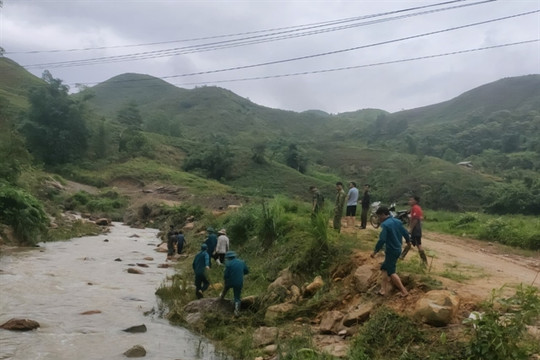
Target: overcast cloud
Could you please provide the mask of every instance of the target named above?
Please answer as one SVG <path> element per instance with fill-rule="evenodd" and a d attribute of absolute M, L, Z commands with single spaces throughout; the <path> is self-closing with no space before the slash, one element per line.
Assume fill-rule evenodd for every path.
<path fill-rule="evenodd" d="M 90 65 L 57 67 L 53 65 L 33 67 L 29 65 L 105 57 L 163 50 L 227 40 L 232 38 L 222 38 L 132 47 L 117 47 L 123 46 L 208 37 L 296 26 L 402 10 L 409 8 L 437 4 L 444 1 L 325 1 L 245 1 L 73 0 L 4 0 L 0 15 L 0 45 L 8 56 L 38 76 L 46 69 L 72 87 L 77 83 L 93 85 L 123 73 L 130 72 L 152 75 L 184 88 L 206 85 L 217 85 L 264 106 L 297 111 L 317 109 L 332 113 L 338 113 L 367 108 L 378 108 L 393 112 L 446 101 L 475 87 L 506 77 L 540 73 L 540 41 L 530 43 L 427 59 L 338 71 L 246 81 L 224 81 L 353 67 L 540 39 L 540 12 L 513 18 L 401 41 L 396 40 L 522 13 L 540 10 L 540 0 L 514 0 L 500 1 L 465 0 L 432 7 L 362 20 L 379 22 L 342 30 L 224 49 L 161 57 L 152 52 L 149 59 L 117 62 L 100 60 Z M 170 77 L 180 75 L 279 61 L 299 57 L 306 59 L 244 69 L 191 76 Z M 419 12 L 471 4 L 465 7 L 425 14 Z M 312 56 L 352 48 L 359 49 L 323 56 Z M 85 51 L 49 51 L 81 48 L 102 48 Z M 389 20 L 399 15 L 412 15 L 403 19 Z M 393 40 L 386 45 L 364 46 Z M 339 25 L 360 24 L 356 21 Z"/>

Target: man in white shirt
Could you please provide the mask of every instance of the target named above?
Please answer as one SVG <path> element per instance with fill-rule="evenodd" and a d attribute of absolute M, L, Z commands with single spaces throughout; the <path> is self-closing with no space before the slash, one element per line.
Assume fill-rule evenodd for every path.
<path fill-rule="evenodd" d="M 226 229 L 222 229 L 218 231 L 218 236 L 216 249 L 217 261 L 218 265 L 220 265 L 224 264 L 225 260 L 225 255 L 229 249 L 229 239 L 226 234 Z"/>
<path fill-rule="evenodd" d="M 349 190 L 347 196 L 346 218 L 347 226 L 352 228 L 354 225 L 359 194 L 358 190 L 355 182 L 349 182 L 348 187 L 349 185 Z"/>

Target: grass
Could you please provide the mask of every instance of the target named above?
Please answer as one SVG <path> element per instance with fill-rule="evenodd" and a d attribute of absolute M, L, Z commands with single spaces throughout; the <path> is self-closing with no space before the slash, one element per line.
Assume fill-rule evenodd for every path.
<path fill-rule="evenodd" d="M 427 217 L 424 223 L 424 228 L 427 230 L 445 233 L 460 236 L 495 242 L 520 248 L 535 251 L 540 250 L 540 220 L 538 217 L 519 215 L 508 215 L 503 217 L 474 212 L 462 213 L 455 213 L 444 211 L 425 211 Z"/>

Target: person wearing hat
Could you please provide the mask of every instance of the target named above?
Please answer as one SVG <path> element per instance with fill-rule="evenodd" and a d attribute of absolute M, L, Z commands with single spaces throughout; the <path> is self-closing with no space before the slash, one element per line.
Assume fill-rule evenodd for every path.
<path fill-rule="evenodd" d="M 249 269 L 243 260 L 239 259 L 234 251 L 228 251 L 225 255 L 226 265 L 224 273 L 224 288 L 220 296 L 222 300 L 230 288 L 233 288 L 234 304 L 234 312 L 235 316 L 239 316 L 241 301 L 241 293 L 243 286 L 243 277 L 249 273 Z"/>
<path fill-rule="evenodd" d="M 229 249 L 229 242 L 230 244 L 229 238 L 228 238 L 226 233 L 226 229 L 222 228 L 222 229 L 218 231 L 218 234 L 216 250 L 216 258 L 217 256 L 216 262 L 220 265 L 224 264 L 225 262 L 225 255 Z"/>
<path fill-rule="evenodd" d="M 192 265 L 195 275 L 195 279 L 196 297 L 199 299 L 203 297 L 203 292 L 209 287 L 210 283 L 207 276 L 207 271 L 210 266 L 210 258 L 207 251 L 207 245 L 203 243 L 201 246 L 201 250 L 195 257 Z"/>
<path fill-rule="evenodd" d="M 204 243 L 207 245 L 207 251 L 210 257 L 209 264 L 210 268 L 211 266 L 211 259 L 214 258 L 215 260 L 215 251 L 217 244 L 217 237 L 215 233 L 215 231 L 212 227 L 208 227 L 207 230 L 208 235 Z"/>

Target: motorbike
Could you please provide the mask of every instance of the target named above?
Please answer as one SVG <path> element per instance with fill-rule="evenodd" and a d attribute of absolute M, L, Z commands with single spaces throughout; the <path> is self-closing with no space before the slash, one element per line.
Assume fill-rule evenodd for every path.
<path fill-rule="evenodd" d="M 389 210 L 391 216 L 398 219 L 406 226 L 409 224 L 409 210 L 400 210 L 396 211 L 396 204 L 395 202 L 390 205 Z M 378 228 L 380 225 L 379 219 L 376 213 L 377 209 L 381 206 L 381 202 L 379 201 L 371 203 L 370 223 L 374 228 Z"/>
<path fill-rule="evenodd" d="M 408 226 L 409 222 L 409 215 L 410 211 L 408 210 L 400 210 L 396 211 L 396 204 L 395 202 L 390 205 L 389 210 L 391 215 L 395 218 L 399 219 L 403 224 L 403 225 Z"/>

